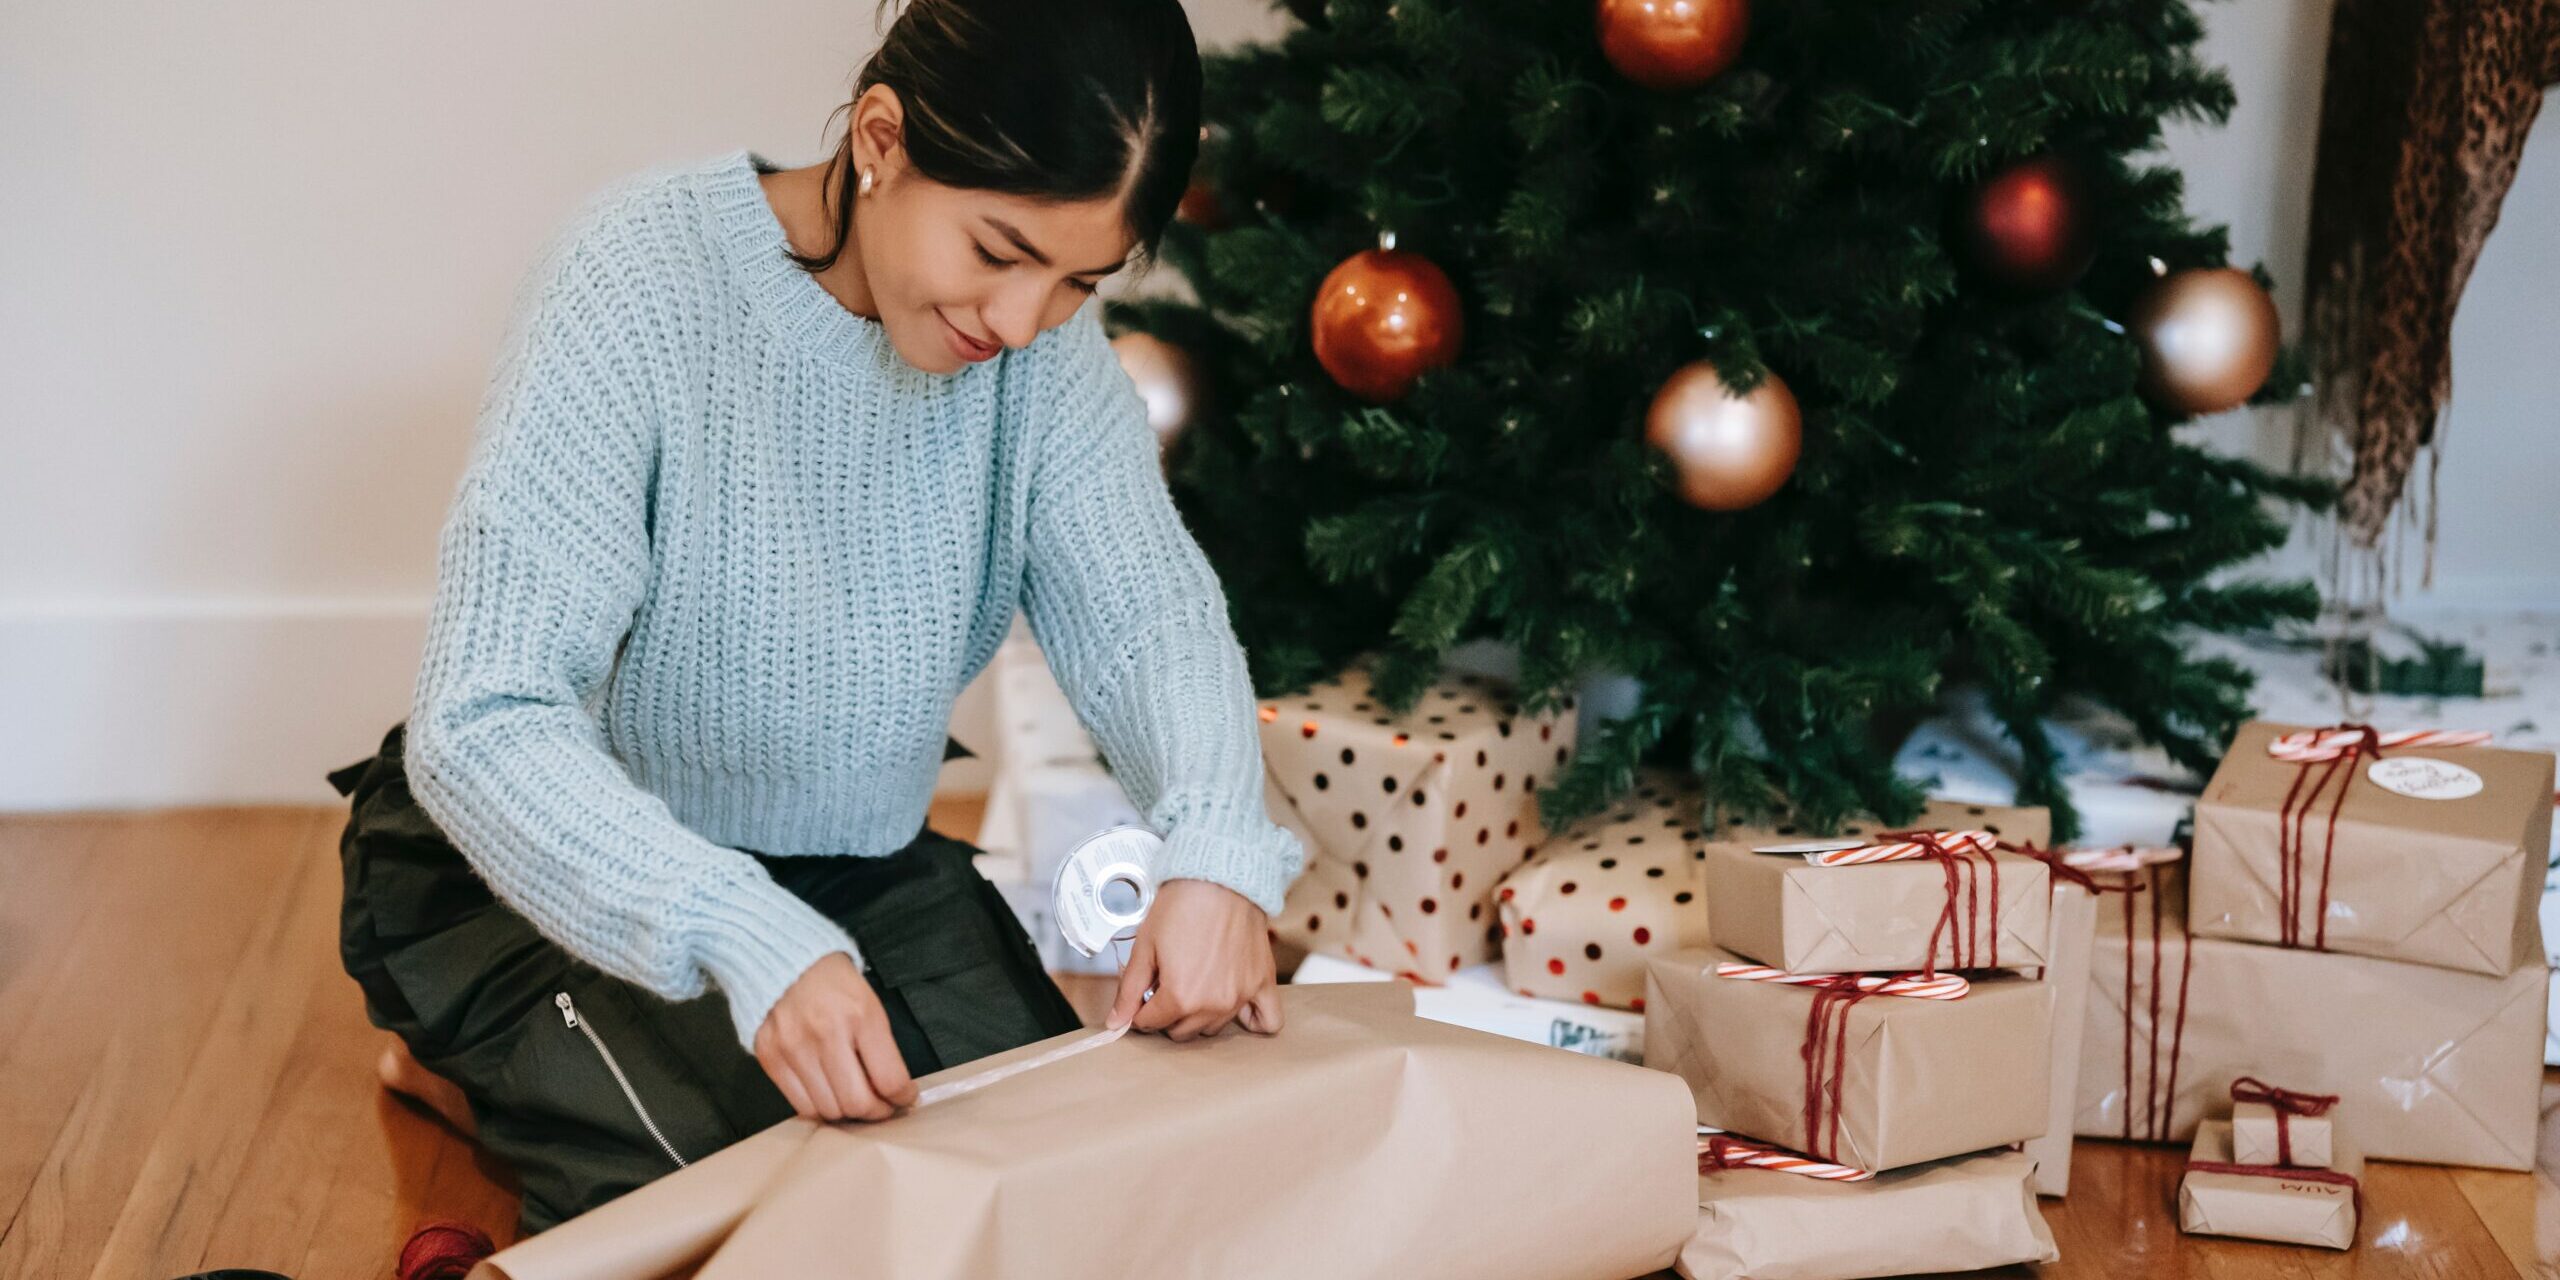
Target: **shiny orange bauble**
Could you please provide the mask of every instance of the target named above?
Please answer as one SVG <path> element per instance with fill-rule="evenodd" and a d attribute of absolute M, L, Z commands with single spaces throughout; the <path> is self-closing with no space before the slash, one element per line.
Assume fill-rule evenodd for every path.
<path fill-rule="evenodd" d="M 2086 169 L 2074 160 L 2048 155 L 2025 160 L 2002 169 L 1976 189 L 1965 211 L 1964 225 L 1969 260 L 1980 270 L 2002 284 L 2024 292 L 2050 293 L 2069 287 L 2089 268 L 2097 250 L 2090 180 Z"/>
<path fill-rule="evenodd" d="M 2143 356 L 2142 387 L 2157 403 L 2187 414 L 2211 414 L 2243 404 L 2265 383 L 2277 358 L 2281 339 L 2278 313 L 2272 298 L 2247 271 L 2226 267 L 2176 271 L 2155 282 L 2135 303 L 2127 329 L 2141 346 Z"/>
<path fill-rule="evenodd" d="M 1749 0 L 1597 0 L 1596 24 L 1601 50 L 1608 61 L 1631 82 L 1660 92 L 1688 89 L 1708 81 L 1729 67 L 1740 54 L 1749 26 Z"/>
<path fill-rule="evenodd" d="M 1401 398 L 1422 372 L 1454 362 L 1463 339 L 1460 299 L 1445 273 L 1421 254 L 1393 249 L 1391 237 L 1382 237 L 1383 248 L 1364 251 L 1342 262 L 1322 281 L 1311 311 L 1312 342 L 1317 359 L 1338 384 L 1355 396 L 1374 404 Z"/>
<path fill-rule="evenodd" d="M 1801 449 L 1801 416 L 1793 393 L 1774 372 L 1767 374 L 1750 393 L 1738 396 L 1724 387 L 1711 363 L 1701 360 L 1677 369 L 1656 393 L 1647 415 L 1646 441 L 1673 461 L 1685 501 L 1711 511 L 1736 511 L 1752 507 L 1775 493 L 1793 473 Z"/>

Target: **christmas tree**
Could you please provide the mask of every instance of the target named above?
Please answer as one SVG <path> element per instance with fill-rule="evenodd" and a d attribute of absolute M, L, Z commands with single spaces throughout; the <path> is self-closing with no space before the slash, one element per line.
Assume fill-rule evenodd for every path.
<path fill-rule="evenodd" d="M 2176 171 L 2142 159 L 2168 118 L 2222 121 L 2234 100 L 2227 79 L 2192 56 L 2202 28 L 2184 0 L 1803 0 L 1646 6 L 1513 0 L 1297 0 L 1286 37 L 1208 57 L 1205 139 L 1192 197 L 1163 250 L 1197 295 L 1114 301 L 1112 327 L 1160 338 L 1189 359 L 1202 397 L 1167 458 L 1177 501 L 1223 578 L 1262 695 L 1298 690 L 1371 653 L 1381 697 L 1405 710 L 1463 641 L 1497 637 L 1517 649 L 1523 706 L 1550 707 L 1597 669 L 1638 677 L 1640 705 L 1590 738 L 1539 799 L 1553 827 L 1610 802 L 1646 763 L 1692 771 L 1719 810 L 1790 813 L 1819 831 L 1862 810 L 1900 822 L 1920 797 L 1890 766 L 1897 741 L 1951 682 L 1977 683 L 2026 762 L 2020 797 L 2073 824 L 2043 720 L 2064 698 L 2092 698 L 2201 771 L 2246 712 L 2247 673 L 2189 650 L 2194 631 L 2254 629 L 2316 611 L 2310 584 L 2236 580 L 2225 571 L 2283 542 L 2286 502 L 2321 502 L 2323 489 L 2177 438 L 2192 409 L 2278 396 L 2298 382 L 2292 352 L 2219 402 L 2178 382 L 2178 352 L 2146 339 L 2166 283 L 2219 276 L 2263 304 L 2266 275 L 2224 271 L 2225 230 L 2189 219 Z M 1404 306 L 1405 345 L 1316 317 L 1327 306 Z M 1689 462 L 1669 446 L 1703 410 L 1728 434 Z"/>

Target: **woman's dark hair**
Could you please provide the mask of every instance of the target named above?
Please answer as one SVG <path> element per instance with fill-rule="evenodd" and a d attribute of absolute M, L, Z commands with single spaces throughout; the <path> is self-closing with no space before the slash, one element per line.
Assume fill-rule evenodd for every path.
<path fill-rule="evenodd" d="M 1140 258 L 1151 261 L 1188 184 L 1198 149 L 1202 74 L 1194 35 L 1178 0 L 909 0 L 858 79 L 848 110 L 876 83 L 891 86 L 903 105 L 903 148 L 916 171 L 938 184 L 1062 202 L 1084 201 L 1125 191 L 1126 219 Z M 824 255 L 789 255 L 813 274 L 833 266 L 848 239 L 857 185 L 850 128 L 829 163 L 836 204 L 835 240 Z M 899 0 L 883 0 L 877 13 L 884 14 Z"/>

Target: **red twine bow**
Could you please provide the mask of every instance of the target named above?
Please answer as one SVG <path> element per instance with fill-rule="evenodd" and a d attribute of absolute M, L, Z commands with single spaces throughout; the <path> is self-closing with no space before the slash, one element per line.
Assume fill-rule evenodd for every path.
<path fill-rule="evenodd" d="M 2341 1100 L 2339 1095 L 2306 1093 L 2273 1086 L 2253 1076 L 2236 1079 L 2230 1087 L 2230 1098 L 2236 1103 L 2263 1103 L 2270 1106 L 2275 1115 L 2278 1146 L 2278 1164 L 2288 1167 L 2294 1166 L 2290 1140 L 2290 1121 L 2292 1117 L 2316 1118 L 2324 1115 Z"/>
<path fill-rule="evenodd" d="M 1949 968 L 1999 968 L 1999 868 L 1990 850 L 1952 840 L 1948 831 L 1910 830 L 1884 833 L 1878 839 L 1885 842 L 1908 841 L 1920 846 L 1919 857 L 1939 864 L 1945 879 L 1945 898 L 1930 937 L 1928 952 L 1921 972 L 1924 977 L 1936 977 L 1938 955 L 1943 942 L 1949 951 Z M 1985 877 L 1990 901 L 1988 919 L 1977 929 Z M 1987 950 L 1982 940 L 1988 934 Z"/>

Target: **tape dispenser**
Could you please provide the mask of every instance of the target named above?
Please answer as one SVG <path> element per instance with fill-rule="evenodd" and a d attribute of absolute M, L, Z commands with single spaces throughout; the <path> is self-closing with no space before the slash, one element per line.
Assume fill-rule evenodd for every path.
<path fill-rule="evenodd" d="M 1067 943 L 1083 956 L 1095 956 L 1108 946 L 1114 949 L 1123 968 L 1127 961 L 1127 946 L 1152 905 L 1157 889 L 1153 868 L 1165 840 L 1147 827 L 1123 824 L 1095 833 L 1076 844 L 1061 863 L 1053 892 L 1054 917 Z"/>

